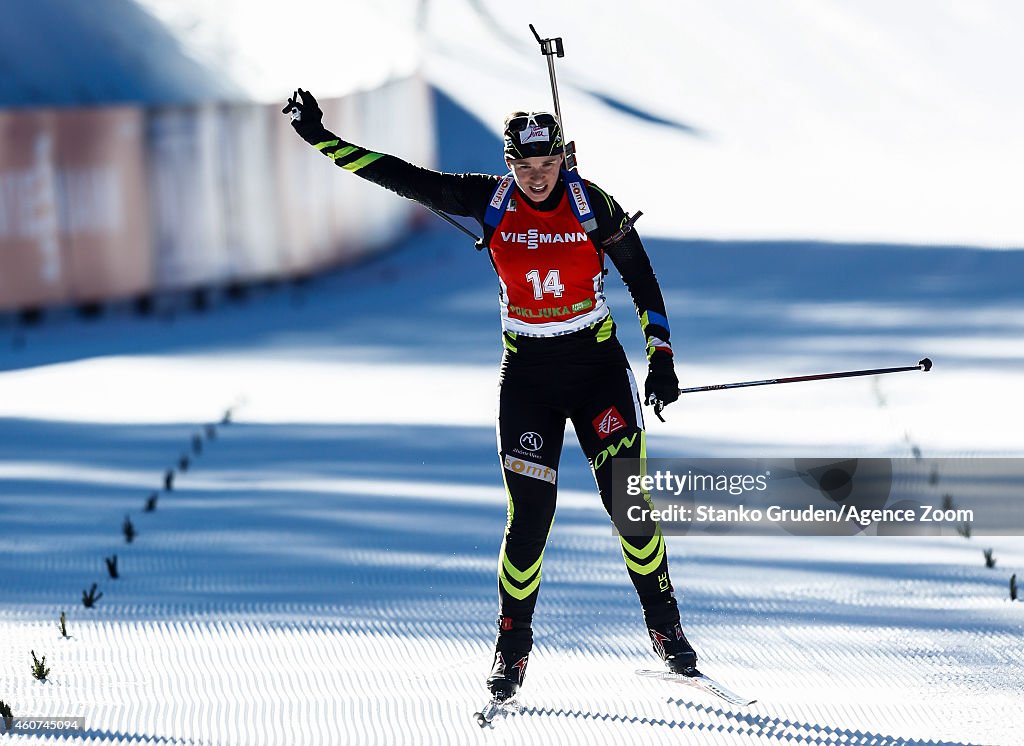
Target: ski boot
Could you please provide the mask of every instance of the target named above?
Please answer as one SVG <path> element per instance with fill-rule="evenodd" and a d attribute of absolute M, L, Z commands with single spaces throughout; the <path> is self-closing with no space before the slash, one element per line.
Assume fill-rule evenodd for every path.
<path fill-rule="evenodd" d="M 697 655 L 685 636 L 678 620 L 667 624 L 648 629 L 653 649 L 666 664 L 670 672 L 686 675 L 693 675 L 696 670 Z"/>
<path fill-rule="evenodd" d="M 522 706 L 516 701 L 515 696 L 524 678 L 529 653 L 522 651 L 506 651 L 499 647 L 495 654 L 495 661 L 490 675 L 486 681 L 491 698 L 474 716 L 478 725 L 482 728 L 491 727 L 497 718 L 519 713 L 523 711 Z"/>
<path fill-rule="evenodd" d="M 498 617 L 498 633 L 496 639 L 494 660 L 491 672 L 487 680 L 487 686 L 494 700 L 501 701 L 513 698 L 523 681 L 530 651 L 533 645 L 532 626 L 529 619 L 514 619 L 506 616 Z"/>
<path fill-rule="evenodd" d="M 524 679 L 529 653 L 522 651 L 510 651 L 496 650 L 495 659 L 490 675 L 487 680 L 487 686 L 494 700 L 501 702 L 514 698 Z"/>

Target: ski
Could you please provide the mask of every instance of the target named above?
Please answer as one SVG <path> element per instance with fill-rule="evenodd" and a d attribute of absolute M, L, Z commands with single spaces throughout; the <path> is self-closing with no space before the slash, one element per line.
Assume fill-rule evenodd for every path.
<path fill-rule="evenodd" d="M 757 700 L 737 694 L 713 679 L 694 669 L 692 675 L 684 674 L 679 674 L 664 670 L 638 669 L 635 673 L 640 676 L 678 683 L 705 691 L 733 705 L 744 706 L 754 704 Z"/>
<path fill-rule="evenodd" d="M 505 717 L 511 714 L 518 714 L 523 711 L 523 707 L 513 698 L 502 700 L 492 698 L 481 710 L 473 714 L 474 718 L 479 726 L 483 728 L 490 726 L 493 727 L 494 720 L 499 717 Z"/>

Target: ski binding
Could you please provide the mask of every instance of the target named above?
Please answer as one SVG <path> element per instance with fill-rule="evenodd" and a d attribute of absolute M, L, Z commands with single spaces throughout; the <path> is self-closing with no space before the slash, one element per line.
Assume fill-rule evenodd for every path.
<path fill-rule="evenodd" d="M 483 728 L 490 726 L 493 727 L 494 720 L 499 717 L 506 717 L 511 714 L 518 714 L 523 711 L 523 707 L 513 698 L 501 700 L 493 697 L 480 711 L 474 713 L 474 718 L 479 726 Z"/>

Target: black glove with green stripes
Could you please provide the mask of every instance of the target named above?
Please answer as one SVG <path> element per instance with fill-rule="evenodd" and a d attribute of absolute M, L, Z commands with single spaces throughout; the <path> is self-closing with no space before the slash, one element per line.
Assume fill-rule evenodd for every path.
<path fill-rule="evenodd" d="M 296 131 L 303 139 L 312 144 L 320 141 L 320 134 L 324 130 L 322 122 L 323 114 L 314 96 L 309 92 L 299 88 L 288 100 L 281 113 L 291 114 L 291 124 Z"/>
<path fill-rule="evenodd" d="M 674 370 L 673 356 L 669 353 L 661 350 L 655 350 L 650 357 L 648 373 L 645 384 L 645 403 L 653 404 L 652 397 L 664 405 L 674 402 L 679 399 L 679 382 Z"/>

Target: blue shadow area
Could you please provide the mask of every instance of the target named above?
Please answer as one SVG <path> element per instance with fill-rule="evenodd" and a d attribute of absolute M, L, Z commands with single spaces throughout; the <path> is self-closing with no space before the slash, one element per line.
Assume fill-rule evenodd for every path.
<path fill-rule="evenodd" d="M 994 251 L 965 248 L 770 242 L 733 243 L 655 239 L 645 241 L 665 295 L 677 347 L 698 352 L 704 360 L 779 355 L 809 339 L 830 339 L 841 346 L 846 338 L 869 334 L 873 350 L 856 349 L 856 362 L 872 352 L 878 365 L 912 364 L 926 354 L 938 364 L 971 361 L 994 366 L 1020 367 L 1024 354 L 968 357 L 962 348 L 943 350 L 945 338 L 986 337 L 1011 343 L 1021 335 L 1019 318 L 1024 305 L 1017 278 L 1024 276 L 1024 251 Z M 497 365 L 501 355 L 496 278 L 486 257 L 473 249 L 471 241 L 440 224 L 366 264 L 317 278 L 302 288 L 279 288 L 242 304 L 220 307 L 204 314 L 185 312 L 162 318 L 114 317 L 92 322 L 71 319 L 25 331 L 18 346 L 9 345 L 0 352 L 0 370 L 12 370 L 107 355 L 260 352 L 317 359 Z M 613 270 L 606 286 L 624 343 L 631 353 L 642 347 L 631 301 Z M 908 351 L 901 340 L 918 337 L 922 348 Z"/>
<path fill-rule="evenodd" d="M 73 617 L 162 619 L 259 614 L 282 623 L 306 619 L 343 626 L 381 625 L 413 635 L 434 635 L 428 623 L 452 626 L 483 642 L 490 634 L 496 599 L 495 563 L 505 521 L 506 500 L 496 456 L 493 430 L 484 427 L 265 425 L 222 425 L 185 472 L 178 470 L 173 491 L 162 490 L 163 474 L 190 444 L 193 432 L 187 427 L 119 426 L 4 420 L 0 467 L 36 464 L 41 469 L 0 481 L 0 547 L 4 556 L 5 602 L 51 615 L 54 609 L 76 609 Z M 560 504 L 545 559 L 545 580 L 537 614 L 538 644 L 575 649 L 589 633 L 635 636 L 638 651 L 644 648 L 639 607 L 585 460 L 576 451 L 570 435 L 559 476 L 562 488 L 594 497 Z M 686 616 L 697 627 L 775 623 L 947 629 L 952 621 L 925 608 L 893 608 L 856 599 L 792 596 L 744 584 L 742 579 L 770 569 L 776 577 L 796 577 L 809 570 L 806 559 L 714 558 L 676 554 L 679 578 L 729 576 L 746 589 L 741 600 L 733 587 L 687 591 Z M 885 584 L 920 580 L 922 567 L 895 563 L 833 561 L 825 556 L 813 564 L 814 577 L 840 586 L 852 578 Z M 991 586 L 994 581 L 987 571 L 933 566 L 927 573 L 929 583 Z M 95 581 L 105 596 L 93 610 L 82 609 L 79 595 Z M 103 558 L 117 553 L 121 578 L 107 579 Z M 125 515 L 134 523 L 138 534 L 130 545 L 120 534 Z M 145 497 L 158 491 L 156 511 L 143 512 Z M 671 539 L 673 552 L 688 547 L 687 539 Z"/>
<path fill-rule="evenodd" d="M 100 13 L 88 4 L 70 0 L 37 0 L 4 4 L 4 22 L 0 27 L 0 64 L 5 72 L 0 77 L 0 106 L 41 106 L 121 103 L 184 104 L 214 100 L 245 100 L 244 89 L 225 77 L 224 70 L 202 65 L 145 7 L 130 0 L 105 0 Z"/>
<path fill-rule="evenodd" d="M 1024 304 L 1019 278 L 1024 270 L 1024 250 L 998 251 L 957 246 L 935 245 L 865 244 L 809 241 L 737 241 L 677 240 L 657 238 L 644 241 L 658 268 L 664 264 L 681 275 L 658 279 L 670 287 L 686 290 L 700 290 L 724 298 L 832 303 L 876 301 L 895 304 L 917 304 L 938 312 L 950 303 L 963 307 L 1000 306 L 1006 304 Z"/>
<path fill-rule="evenodd" d="M 1007 356 L 1005 348 L 988 357 L 982 350 L 968 354 L 959 342 L 966 338 L 1010 341 L 1020 336 L 1024 300 L 1018 279 L 1024 272 L 1024 251 L 995 251 L 961 247 L 844 244 L 815 242 L 716 242 L 655 239 L 646 242 L 666 296 L 677 346 L 700 351 L 701 356 L 724 361 L 752 355 L 785 355 L 796 348 L 806 354 L 809 339 L 839 350 L 835 357 L 858 368 L 865 358 L 881 365 L 914 365 L 921 356 L 931 356 L 938 366 L 971 363 L 1016 370 L 1024 361 L 1024 348 L 1012 346 L 1019 354 Z M 856 338 L 860 341 L 847 356 L 842 353 L 847 341 Z"/>
<path fill-rule="evenodd" d="M 586 92 L 610 108 L 614 110 L 632 117 L 640 121 L 670 128 L 694 137 L 707 138 L 707 133 L 689 124 L 659 116 L 630 104 L 621 99 L 597 90 L 587 90 Z"/>
<path fill-rule="evenodd" d="M 439 88 L 432 86 L 438 141 L 438 170 L 453 173 L 473 172 L 490 173 L 505 173 L 501 138 L 472 114 L 467 111 Z M 501 122 L 494 122 L 495 129 L 500 127 Z"/>

